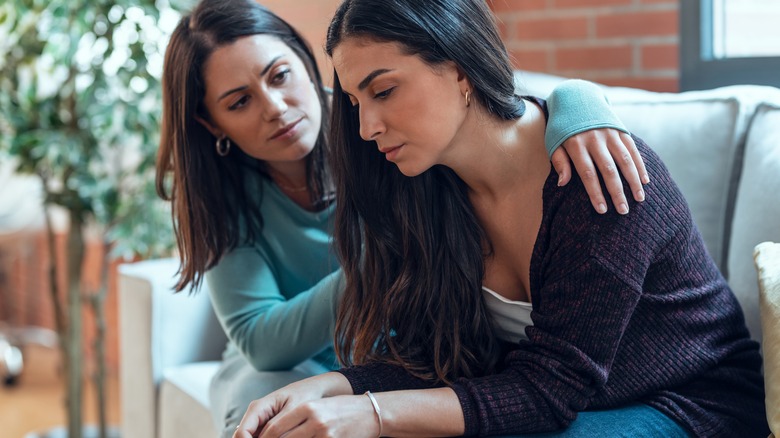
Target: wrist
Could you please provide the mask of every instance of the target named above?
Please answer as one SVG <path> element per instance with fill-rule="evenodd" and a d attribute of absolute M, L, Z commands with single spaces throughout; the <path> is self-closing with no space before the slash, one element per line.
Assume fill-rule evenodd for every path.
<path fill-rule="evenodd" d="M 382 412 L 377 400 L 374 396 L 370 391 L 366 391 L 363 395 L 367 396 L 371 404 L 376 419 L 378 424 L 378 432 L 377 436 L 381 438 L 383 435 L 383 429 L 384 431 L 383 425 Z"/>
<path fill-rule="evenodd" d="M 387 436 L 462 436 L 465 431 L 465 422 L 460 402 L 454 391 L 450 388 L 436 388 L 419 390 L 406 390 L 372 393 L 378 404 L 382 421 L 382 435 Z M 361 394 L 364 401 L 366 420 L 372 420 L 378 426 L 377 415 L 367 409 L 372 409 L 367 397 Z"/>

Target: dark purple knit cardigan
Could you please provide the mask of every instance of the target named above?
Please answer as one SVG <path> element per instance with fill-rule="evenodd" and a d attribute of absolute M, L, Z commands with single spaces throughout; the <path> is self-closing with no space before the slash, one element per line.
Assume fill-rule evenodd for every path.
<path fill-rule="evenodd" d="M 599 216 L 594 210 L 578 177 L 564 187 L 557 187 L 557 173 L 552 170 L 543 190 L 543 218 L 531 260 L 532 325 L 525 330 L 529 340 L 514 345 L 497 374 L 460 380 L 452 386 L 462 406 L 467 435 L 493 435 L 551 431 L 565 428 L 581 411 L 615 408 L 634 402 L 642 402 L 666 414 L 697 437 L 766 437 L 769 432 L 765 415 L 763 382 L 758 344 L 750 339 L 739 303 L 708 254 L 684 198 L 657 155 L 639 139 L 634 137 L 653 181 L 644 187 L 647 195 L 643 203 L 630 202 L 630 213 L 623 217 L 613 211 Z M 339 370 L 350 382 L 355 394 L 427 387 L 426 383 L 407 374 L 404 369 L 379 362 Z"/>

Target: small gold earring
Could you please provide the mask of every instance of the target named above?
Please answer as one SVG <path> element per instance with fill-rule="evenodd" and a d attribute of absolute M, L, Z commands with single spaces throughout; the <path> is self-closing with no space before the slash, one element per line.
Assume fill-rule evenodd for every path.
<path fill-rule="evenodd" d="M 466 90 L 465 95 L 466 107 L 469 107 L 470 105 L 470 100 L 471 94 L 470 90 Z"/>

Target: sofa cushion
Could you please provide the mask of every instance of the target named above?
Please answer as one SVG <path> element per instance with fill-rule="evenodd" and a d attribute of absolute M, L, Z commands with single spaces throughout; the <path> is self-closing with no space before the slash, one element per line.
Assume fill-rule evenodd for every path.
<path fill-rule="evenodd" d="M 766 103 L 759 106 L 752 121 L 747 140 L 741 181 L 737 195 L 734 215 L 729 258 L 730 285 L 739 299 L 745 312 L 747 323 L 754 338 L 760 341 L 761 335 L 759 318 L 758 293 L 754 268 L 751 260 L 754 246 L 764 241 L 780 241 L 780 97 L 778 95 L 777 104 Z"/>
<path fill-rule="evenodd" d="M 760 294 L 761 324 L 765 335 L 762 344 L 764 359 L 764 367 L 767 415 L 770 428 L 775 436 L 780 436 L 780 247 L 779 243 L 764 242 L 755 248 L 755 264 L 758 271 Z"/>
<path fill-rule="evenodd" d="M 219 361 L 194 363 L 167 368 L 161 383 L 159 396 L 158 433 L 159 438 L 189 437 L 196 438 L 212 438 L 218 435 L 212 422 L 212 418 L 209 408 L 209 384 L 219 367 Z"/>
<path fill-rule="evenodd" d="M 219 359 L 226 343 L 226 338 L 216 318 L 206 290 L 184 292 L 176 294 L 172 291 L 180 264 L 178 259 L 159 259 L 121 265 L 119 287 L 121 365 L 120 369 L 122 434 L 127 437 L 142 437 L 155 438 L 155 430 L 159 429 L 158 412 L 158 385 L 164 377 L 164 371 L 188 363 Z"/>

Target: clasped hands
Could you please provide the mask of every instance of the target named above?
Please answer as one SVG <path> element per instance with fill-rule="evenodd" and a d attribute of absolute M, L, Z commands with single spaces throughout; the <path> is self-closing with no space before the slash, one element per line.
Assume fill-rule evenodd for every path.
<path fill-rule="evenodd" d="M 251 403 L 235 432 L 233 438 L 271 438 L 322 437 L 373 438 L 379 436 L 379 423 L 370 399 L 362 395 L 353 395 L 349 382 L 340 374 L 332 372 L 293 383 Z"/>

